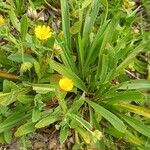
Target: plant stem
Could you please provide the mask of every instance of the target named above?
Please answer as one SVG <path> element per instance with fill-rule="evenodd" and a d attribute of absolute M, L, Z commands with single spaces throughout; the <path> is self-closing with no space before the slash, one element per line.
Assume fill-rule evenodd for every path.
<path fill-rule="evenodd" d="M 8 73 L 9 72 L 0 71 L 0 78 L 4 78 L 8 79 L 17 80 L 18 78 L 18 76 L 14 74 Z"/>

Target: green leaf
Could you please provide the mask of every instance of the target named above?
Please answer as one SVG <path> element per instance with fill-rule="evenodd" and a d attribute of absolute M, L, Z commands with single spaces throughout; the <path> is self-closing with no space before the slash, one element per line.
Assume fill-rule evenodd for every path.
<path fill-rule="evenodd" d="M 117 74 L 118 73 L 122 71 L 126 66 L 127 68 L 128 63 L 129 65 L 133 59 L 133 57 L 134 59 L 136 55 L 141 52 L 144 51 L 145 47 L 148 43 L 149 42 L 144 42 L 146 43 L 141 44 L 132 51 L 124 60 L 116 69 Z"/>
<path fill-rule="evenodd" d="M 141 139 L 137 136 L 131 133 L 130 131 L 126 130 L 126 132 L 124 133 L 119 132 L 119 131 L 114 128 L 108 128 L 107 130 L 106 128 L 106 133 L 107 133 L 115 137 L 116 138 L 120 138 L 121 140 L 121 138 L 125 140 L 126 142 L 130 142 L 130 143 L 138 145 L 142 145 L 144 143 L 142 139 Z"/>
<path fill-rule="evenodd" d="M 66 0 L 61 0 L 60 3 L 61 1 L 61 6 L 62 22 L 62 26 L 64 37 L 63 52 L 62 56 L 63 60 L 65 63 L 66 65 L 66 61 L 70 67 L 73 71 L 77 72 L 77 69 L 75 64 L 74 61 L 72 54 L 71 55 L 72 49 L 71 39 L 70 28 L 70 19 L 69 14 L 68 1 Z"/>
<path fill-rule="evenodd" d="M 120 15 L 121 14 L 116 14 L 116 15 L 109 24 L 106 29 L 104 33 L 103 38 L 101 44 L 99 48 L 99 53 L 98 58 L 99 56 L 98 61 L 97 73 L 96 76 L 98 80 L 102 67 L 105 67 L 103 66 L 102 65 L 102 61 L 103 55 L 105 52 L 106 45 L 111 42 L 112 38 L 113 35 L 115 30 L 118 23 L 118 19 Z"/>
<path fill-rule="evenodd" d="M 5 80 L 3 82 L 3 92 L 6 93 L 11 92 L 11 90 L 19 90 L 19 86 L 15 83 L 11 81 Z"/>
<path fill-rule="evenodd" d="M 21 38 L 23 42 L 25 41 L 28 29 L 28 20 L 26 15 L 24 15 L 21 20 Z"/>
<path fill-rule="evenodd" d="M 35 71 L 39 79 L 43 76 L 42 75 L 41 67 L 39 63 L 40 62 L 35 61 L 34 64 Z"/>
<path fill-rule="evenodd" d="M 144 123 L 143 122 L 132 117 L 130 117 L 126 115 L 118 115 L 121 117 L 131 126 L 136 130 L 142 134 L 150 138 L 150 130 L 149 126 L 144 125 Z"/>
<path fill-rule="evenodd" d="M 111 126 L 111 127 L 106 128 L 105 131 L 106 133 L 111 135 L 116 138 L 122 138 L 124 135 L 124 133 L 122 133 L 115 129 L 115 128 Z"/>
<path fill-rule="evenodd" d="M 1 64 L 6 67 L 10 67 L 14 64 L 7 58 L 7 55 L 1 51 L 0 52 L 0 64 Z"/>
<path fill-rule="evenodd" d="M 35 106 L 34 107 L 32 114 L 32 122 L 36 122 L 40 119 L 41 115 L 42 108 L 44 107 L 44 103 L 42 101 L 42 96 L 39 94 L 37 94 L 34 99 Z"/>
<path fill-rule="evenodd" d="M 62 0 L 60 1 L 61 3 L 61 7 L 62 21 L 62 25 L 64 36 L 65 44 L 67 45 L 67 49 L 65 50 L 71 50 L 71 41 L 70 28 L 70 24 L 69 11 L 68 4 L 67 0 Z M 70 53 L 69 51 L 68 53 Z"/>
<path fill-rule="evenodd" d="M 8 11 L 8 14 L 12 24 L 16 29 L 17 30 L 20 32 L 20 24 L 18 19 L 15 13 L 12 8 Z"/>
<path fill-rule="evenodd" d="M 104 32 L 106 29 L 109 21 L 106 22 L 101 26 L 99 28 L 96 35 L 94 40 L 87 54 L 87 57 L 85 62 L 84 67 L 83 69 L 87 69 L 87 68 L 90 64 L 96 60 L 98 51 L 99 51 L 99 48 L 98 48 L 100 45 L 103 38 L 102 38 L 104 34 Z"/>
<path fill-rule="evenodd" d="M 143 140 L 138 137 L 137 136 L 132 134 L 131 132 L 127 131 L 126 130 L 124 137 L 124 139 L 128 142 L 138 145 L 140 145 L 144 144 Z"/>
<path fill-rule="evenodd" d="M 17 100 L 24 104 L 31 104 L 34 100 L 34 96 L 30 95 L 19 95 L 15 98 L 17 98 Z"/>
<path fill-rule="evenodd" d="M 128 103 L 120 102 L 121 103 L 113 104 L 116 106 L 121 108 L 126 109 L 129 111 L 130 111 L 139 115 L 141 115 L 147 118 L 150 118 L 150 110 L 142 107 L 133 105 Z"/>
<path fill-rule="evenodd" d="M 71 30 L 71 34 L 76 34 L 80 32 L 81 24 L 81 23 L 82 22 L 78 21 L 74 23 L 70 30 Z"/>
<path fill-rule="evenodd" d="M 22 136 L 35 131 L 36 130 L 35 125 L 36 124 L 32 122 L 28 122 L 18 128 L 16 132 L 15 131 L 15 136 L 18 137 Z"/>
<path fill-rule="evenodd" d="M 40 119 L 41 115 L 41 112 L 38 107 L 36 107 L 33 109 L 32 118 L 32 122 L 36 122 Z"/>
<path fill-rule="evenodd" d="M 6 130 L 4 133 L 4 138 L 7 143 L 10 144 L 12 140 L 12 131 L 10 130 Z"/>
<path fill-rule="evenodd" d="M 121 101 L 139 101 L 143 99 L 144 98 L 144 94 L 140 93 L 142 92 L 136 91 L 122 91 L 124 92 L 120 92 L 114 93 L 111 95 L 113 96 L 107 99 L 107 100 L 109 104 L 113 104 Z"/>
<path fill-rule="evenodd" d="M 60 133 L 60 143 L 63 144 L 66 140 L 68 136 L 69 131 L 69 127 L 66 125 L 62 127 L 61 126 Z"/>
<path fill-rule="evenodd" d="M 69 117 L 77 122 L 84 127 L 89 131 L 93 129 L 92 128 L 91 124 L 82 118 L 74 114 L 68 114 Z"/>
<path fill-rule="evenodd" d="M 78 112 L 80 108 L 84 103 L 85 97 L 84 96 L 86 95 L 82 95 L 78 100 L 75 100 L 72 106 L 69 110 L 70 113 L 74 113 Z"/>
<path fill-rule="evenodd" d="M 4 134 L 2 133 L 0 133 L 0 143 L 2 143 L 2 144 L 6 143 L 4 138 Z"/>
<path fill-rule="evenodd" d="M 126 127 L 123 122 L 124 121 L 122 121 L 115 115 L 106 109 L 99 105 L 95 103 L 88 100 L 87 101 L 87 102 L 95 111 L 96 112 L 103 116 L 106 120 L 110 122 L 114 127 L 115 128 L 119 131 L 124 133 L 126 131 Z"/>
<path fill-rule="evenodd" d="M 106 75 L 104 83 L 111 82 L 113 80 L 115 73 L 115 72 L 117 65 L 118 62 L 117 61 L 116 55 L 114 49 L 115 48 L 110 48 L 108 54 L 108 66 L 107 75 Z"/>
<path fill-rule="evenodd" d="M 8 56 L 8 59 L 13 61 L 16 62 L 21 63 L 22 61 L 22 54 L 20 53 L 14 53 L 16 54 L 12 54 Z M 34 63 L 35 61 L 34 57 L 28 54 L 24 54 L 24 60 L 25 62 L 29 62 Z"/>
<path fill-rule="evenodd" d="M 23 89 L 15 90 L 16 91 L 12 90 L 11 92 L 7 93 L 0 93 L 0 104 L 4 106 L 7 106 L 12 103 L 16 101 L 17 100 L 16 97 L 21 94 L 25 94 L 30 91 L 29 90 L 27 87 L 26 89 L 22 88 Z"/>
<path fill-rule="evenodd" d="M 9 92 L 11 93 L 0 93 L 0 105 L 7 106 L 15 101 L 16 101 L 16 96 L 14 92 Z"/>
<path fill-rule="evenodd" d="M 40 120 L 35 126 L 37 128 L 42 128 L 54 123 L 55 122 L 62 119 L 62 114 L 60 110 L 56 110 L 50 114 L 48 114 L 50 115 Z"/>
<path fill-rule="evenodd" d="M 88 47 L 86 47 L 89 43 L 90 45 L 89 36 L 89 35 L 92 29 L 97 17 L 99 11 L 100 5 L 100 0 L 93 0 L 89 10 L 86 14 L 85 22 L 83 28 L 82 40 L 82 44 L 79 44 L 83 46 L 81 47 L 80 48 L 80 53 L 82 54 L 81 59 L 83 61 L 82 63 L 82 67 L 84 63 L 86 59 L 85 60 L 86 55 L 86 51 L 88 53 L 87 49 L 86 48 Z"/>
<path fill-rule="evenodd" d="M 83 36 L 85 39 L 89 36 L 88 35 L 91 31 L 93 26 L 98 14 L 100 5 L 100 0 L 93 0 L 91 6 L 91 11 L 88 12 L 90 13 L 87 13 L 85 20 L 85 22 L 83 30 Z M 83 41 L 86 42 L 86 41 L 87 40 Z"/>
<path fill-rule="evenodd" d="M 84 0 L 82 4 L 82 6 L 81 10 L 86 8 L 87 7 L 91 4 L 92 0 Z"/>
<path fill-rule="evenodd" d="M 32 108 L 28 108 L 27 107 L 23 108 L 20 109 L 23 109 L 16 112 L 12 112 L 14 113 L 12 114 L 6 118 L 3 122 L 0 123 L 0 133 L 1 133 L 8 130 L 13 128 L 20 124 L 21 123 L 27 118 L 30 116 L 31 116 L 31 114 L 30 109 Z"/>
<path fill-rule="evenodd" d="M 35 126 L 37 128 L 42 128 L 54 123 L 55 122 L 59 120 L 59 119 L 61 119 L 56 116 L 51 116 L 47 117 L 39 121 Z"/>
<path fill-rule="evenodd" d="M 123 38 L 119 39 L 118 40 L 117 44 L 114 48 L 115 53 L 116 51 L 116 56 L 118 60 L 121 58 L 120 53 L 122 56 L 122 52 L 124 54 L 125 53 L 126 55 L 126 50 L 124 53 L 121 51 L 125 50 L 123 49 L 128 41 L 131 37 L 132 35 L 131 34 L 131 30 L 128 30 L 126 31 L 127 33 Z"/>
<path fill-rule="evenodd" d="M 106 77 L 108 73 L 107 70 L 108 72 L 108 64 L 109 62 L 108 55 L 104 55 L 103 53 L 102 59 L 102 63 L 101 66 L 102 64 L 100 75 L 99 79 L 100 77 L 100 82 L 103 83 L 104 82 Z"/>
<path fill-rule="evenodd" d="M 81 37 L 80 32 L 78 35 L 78 48 L 79 46 L 78 51 L 78 55 L 81 66 L 82 69 L 84 62 L 84 49 Z"/>
<path fill-rule="evenodd" d="M 37 93 L 42 94 L 44 94 L 55 91 L 56 89 L 57 88 L 53 85 L 49 84 L 32 84 L 33 91 L 34 89 Z"/>
<path fill-rule="evenodd" d="M 65 93 L 58 91 L 56 95 L 56 96 L 58 100 L 59 105 L 61 109 L 64 113 L 65 114 L 66 114 L 68 110 L 67 105 L 65 99 L 66 93 Z"/>
<path fill-rule="evenodd" d="M 121 138 L 128 142 L 133 143 L 131 144 L 142 145 L 143 143 L 142 139 L 141 139 L 138 137 L 132 134 L 130 131 L 126 130 L 126 132 L 124 133 L 119 132 L 119 131 L 112 127 L 108 128 L 104 131 L 107 133 L 111 135 L 116 138 L 120 138 L 121 140 Z"/>
<path fill-rule="evenodd" d="M 84 91 L 86 91 L 86 88 L 82 80 L 73 72 L 68 68 L 63 65 L 60 64 L 52 60 L 50 60 L 50 66 L 53 67 L 51 68 L 55 70 L 62 75 L 69 78 L 70 79 L 74 82 L 74 86 L 75 85 L 79 88 Z"/>
<path fill-rule="evenodd" d="M 148 80 L 131 80 L 133 81 L 129 81 L 122 83 L 122 85 L 118 88 L 122 90 L 128 90 L 126 89 L 130 90 L 134 90 L 132 89 L 139 90 L 149 90 L 150 88 L 150 81 Z"/>
<path fill-rule="evenodd" d="M 15 0 L 15 3 L 14 1 L 16 8 L 16 10 L 18 14 L 22 13 L 24 7 L 22 6 L 25 5 L 25 1 L 23 0 Z"/>
<path fill-rule="evenodd" d="M 87 144 L 90 144 L 91 140 L 90 138 L 91 136 L 88 131 L 83 128 L 79 126 L 74 129 L 78 132 L 79 132 L 79 133 L 83 139 Z"/>

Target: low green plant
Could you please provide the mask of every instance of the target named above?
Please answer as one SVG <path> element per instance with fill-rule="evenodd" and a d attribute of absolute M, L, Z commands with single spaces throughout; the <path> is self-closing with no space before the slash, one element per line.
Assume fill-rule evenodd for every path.
<path fill-rule="evenodd" d="M 122 7 L 122 10 L 115 10 L 109 9 L 108 1 L 105 0 L 81 1 L 78 6 L 75 1 L 68 3 L 67 0 L 61 0 L 62 30 L 62 34 L 53 33 L 52 37 L 45 41 L 40 41 L 33 35 L 35 24 L 42 24 L 37 20 L 34 22 L 25 15 L 21 16 L 21 21 L 19 21 L 14 10 L 16 8 L 11 6 L 6 12 L 9 17 L 7 21 L 7 26 L 2 27 L 0 31 L 2 37 L 8 44 L 1 45 L 0 59 L 1 66 L 4 70 L 0 72 L 0 76 L 9 79 L 13 81 L 2 80 L 0 98 L 0 141 L 10 143 L 13 133 L 17 138 L 37 130 L 35 129 L 46 127 L 52 124 L 60 131 L 60 144 L 64 143 L 67 139 L 69 132 L 73 131 L 75 142 L 73 149 L 78 149 L 87 147 L 101 149 L 149 149 L 150 130 L 149 126 L 150 110 L 145 107 L 145 103 L 149 101 L 149 96 L 148 91 L 150 88 L 150 81 L 145 79 L 139 80 L 131 80 L 126 72 L 138 54 L 148 52 L 150 39 L 143 38 L 144 34 L 139 34 L 135 33 L 133 27 L 137 18 L 136 13 L 139 8 L 126 12 Z M 59 82 L 62 76 L 67 78 L 73 81 L 74 87 L 71 92 L 66 92 L 60 89 Z M 78 17 L 70 16 L 73 14 L 79 14 Z M 71 14 L 69 14 L 69 5 L 71 8 Z M 57 44 L 57 48 L 53 47 Z"/>

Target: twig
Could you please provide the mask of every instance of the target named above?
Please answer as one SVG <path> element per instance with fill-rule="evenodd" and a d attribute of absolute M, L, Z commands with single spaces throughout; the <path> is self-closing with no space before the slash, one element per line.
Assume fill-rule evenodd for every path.
<path fill-rule="evenodd" d="M 125 72 L 135 78 L 139 80 L 139 78 L 129 71 L 125 69 Z"/>
<path fill-rule="evenodd" d="M 54 12 L 59 13 L 61 11 L 55 8 L 51 5 L 45 0 L 44 0 L 45 2 Z"/>

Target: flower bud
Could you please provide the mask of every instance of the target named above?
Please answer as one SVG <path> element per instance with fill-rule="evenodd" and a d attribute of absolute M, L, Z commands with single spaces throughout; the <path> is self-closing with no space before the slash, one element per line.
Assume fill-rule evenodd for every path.
<path fill-rule="evenodd" d="M 29 62 L 25 62 L 21 65 L 20 72 L 22 73 L 26 72 L 26 71 L 31 69 L 33 65 L 31 65 L 33 64 Z"/>

